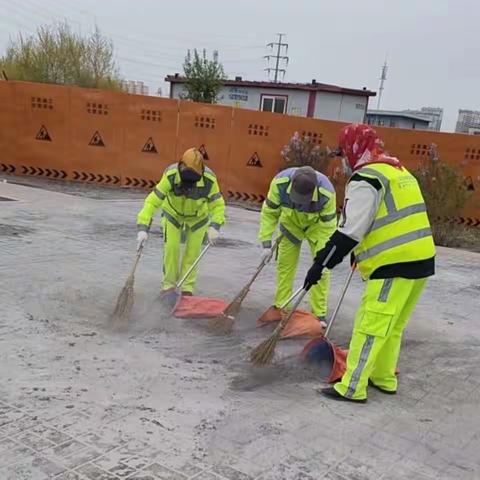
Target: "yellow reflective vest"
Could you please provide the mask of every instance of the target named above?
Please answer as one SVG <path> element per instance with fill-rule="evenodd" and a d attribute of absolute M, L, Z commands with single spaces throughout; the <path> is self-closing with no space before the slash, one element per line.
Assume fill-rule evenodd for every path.
<path fill-rule="evenodd" d="M 382 187 L 382 198 L 375 219 L 366 235 L 354 250 L 355 257 L 363 279 L 368 279 L 377 268 L 387 265 L 426 260 L 435 256 L 435 248 L 425 203 L 418 183 L 414 176 L 403 167 L 399 169 L 387 164 L 379 163 L 366 166 L 356 172 L 359 176 L 372 178 L 378 180 Z"/>
<path fill-rule="evenodd" d="M 160 181 L 155 188 L 146 198 L 143 207 L 137 217 L 137 225 L 140 230 L 146 230 L 157 210 L 161 208 L 165 218 L 179 229 L 185 225 L 196 230 L 208 224 L 213 227 L 218 229 L 225 223 L 225 203 L 215 175 L 207 166 L 202 177 L 189 191 L 183 189 L 177 164 L 173 164 L 166 169 Z"/>

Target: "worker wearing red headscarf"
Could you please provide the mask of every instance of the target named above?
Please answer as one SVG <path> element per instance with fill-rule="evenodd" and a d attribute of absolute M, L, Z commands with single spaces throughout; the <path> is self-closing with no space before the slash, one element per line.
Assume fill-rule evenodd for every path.
<path fill-rule="evenodd" d="M 314 263 L 306 277 L 304 286 L 307 290 L 320 279 L 325 268 L 331 269 L 338 264 L 352 251 L 362 278 L 366 283 L 361 305 L 356 314 L 347 362 L 347 369 L 341 381 L 330 388 L 323 389 L 321 393 L 333 399 L 360 402 L 365 402 L 367 398 L 367 386 L 371 385 L 384 393 L 395 394 L 397 389 L 397 379 L 395 374 L 403 331 L 426 284 L 427 277 L 434 274 L 435 249 L 425 205 L 419 186 L 415 178 L 403 167 L 398 159 L 387 154 L 376 132 L 368 125 L 354 124 L 346 127 L 340 132 L 338 153 L 343 157 L 345 169 L 351 173 L 346 189 L 342 214 L 336 230 L 327 242 L 324 248 L 317 252 Z"/>

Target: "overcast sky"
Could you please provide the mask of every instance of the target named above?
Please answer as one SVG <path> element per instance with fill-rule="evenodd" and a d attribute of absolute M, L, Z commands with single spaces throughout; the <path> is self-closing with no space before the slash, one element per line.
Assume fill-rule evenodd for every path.
<path fill-rule="evenodd" d="M 168 86 L 162 81 L 166 74 L 181 72 L 181 65 L 187 48 L 218 49 L 228 76 L 240 75 L 247 79 L 266 80 L 264 56 L 268 52 L 264 45 L 276 40 L 276 32 L 286 33 L 290 60 L 284 81 L 307 82 L 314 78 L 320 82 L 356 88 L 366 87 L 377 92 L 381 67 L 386 55 L 390 66 L 381 107 L 385 109 L 402 109 L 426 106 L 439 106 L 445 109 L 444 130 L 454 131 L 458 108 L 480 109 L 480 0 L 264 0 L 80 0 L 0 0 L 0 53 L 4 52 L 9 39 L 19 31 L 32 32 L 38 24 L 67 19 L 75 29 L 90 33 L 95 23 L 114 41 L 118 65 L 123 78 L 144 81 L 153 93 L 161 86 L 164 95 L 168 95 Z M 376 100 L 372 99 L 371 107 L 376 108 Z"/>

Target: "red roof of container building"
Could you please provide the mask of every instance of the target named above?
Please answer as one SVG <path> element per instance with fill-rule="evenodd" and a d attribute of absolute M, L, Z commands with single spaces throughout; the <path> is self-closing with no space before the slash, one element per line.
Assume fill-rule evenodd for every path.
<path fill-rule="evenodd" d="M 314 80 L 310 83 L 291 83 L 260 81 L 254 81 L 244 80 L 240 77 L 236 77 L 233 81 L 228 79 L 222 82 L 224 86 L 245 87 L 252 87 L 285 90 L 323 91 L 321 92 L 340 93 L 354 95 L 371 97 L 376 96 L 376 92 L 373 92 L 365 88 L 361 89 L 357 89 L 347 88 L 329 84 L 319 83 Z M 178 74 L 165 76 L 165 81 L 172 83 L 186 83 L 186 78 Z"/>

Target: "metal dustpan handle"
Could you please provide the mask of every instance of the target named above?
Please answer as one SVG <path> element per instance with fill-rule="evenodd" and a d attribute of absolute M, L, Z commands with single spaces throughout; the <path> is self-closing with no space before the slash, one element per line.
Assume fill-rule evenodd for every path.
<path fill-rule="evenodd" d="M 178 282 L 176 286 L 177 289 L 179 289 L 187 279 L 191 273 L 199 263 L 203 257 L 207 252 L 211 245 L 211 243 L 207 243 L 207 244 L 203 249 L 197 258 L 194 262 L 189 268 L 184 275 Z"/>
<path fill-rule="evenodd" d="M 295 312 L 305 296 L 308 292 L 302 286 L 291 295 L 289 299 L 281 306 L 282 309 L 286 307 L 290 302 L 296 299 L 293 305 L 291 310 L 286 317 L 281 320 L 279 324 L 274 331 L 274 335 L 279 333 L 283 330 L 295 313 Z"/>
<path fill-rule="evenodd" d="M 356 268 L 356 264 L 353 264 L 342 291 L 331 318 L 329 323 L 325 331 L 324 335 L 325 339 L 327 337 L 336 318 L 345 296 Z"/>

